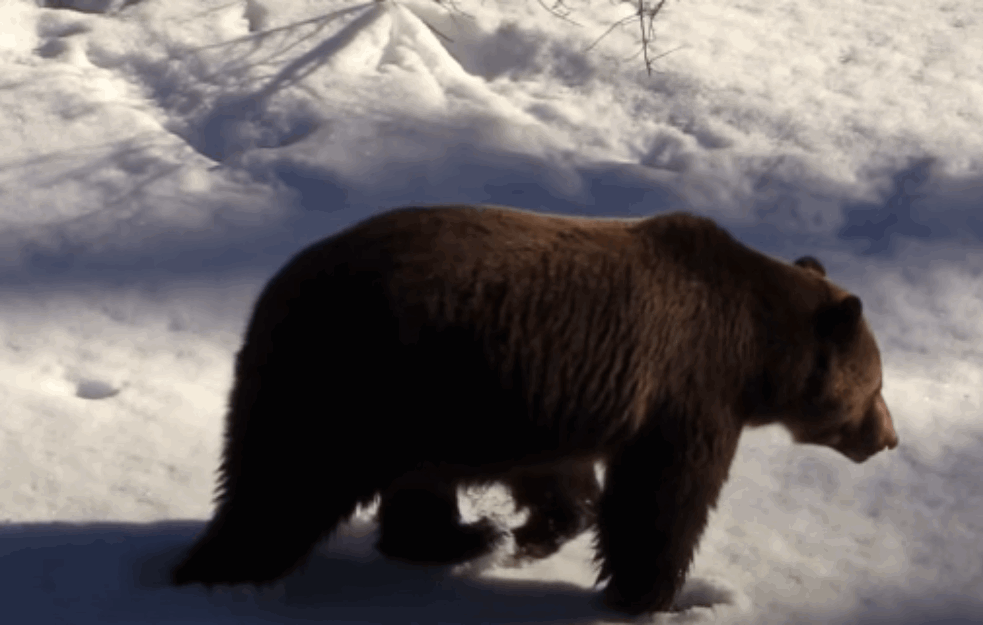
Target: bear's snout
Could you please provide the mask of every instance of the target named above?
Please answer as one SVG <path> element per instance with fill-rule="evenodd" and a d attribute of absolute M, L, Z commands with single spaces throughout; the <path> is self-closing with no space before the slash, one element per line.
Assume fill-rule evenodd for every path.
<path fill-rule="evenodd" d="M 897 434 L 892 429 L 886 437 L 881 448 L 894 449 L 898 446 L 899 440 Z"/>
<path fill-rule="evenodd" d="M 891 415 L 882 397 L 878 395 L 870 409 L 864 416 L 857 434 L 853 436 L 848 435 L 841 438 L 838 444 L 833 447 L 855 462 L 862 463 L 872 456 L 885 449 L 893 449 L 898 446 L 899 440 L 893 424 Z"/>
<path fill-rule="evenodd" d="M 879 434 L 879 438 L 877 452 L 884 448 L 893 449 L 898 446 L 899 440 L 894 426 L 892 417 L 882 396 L 878 394 L 869 416 L 876 424 L 875 429 Z"/>

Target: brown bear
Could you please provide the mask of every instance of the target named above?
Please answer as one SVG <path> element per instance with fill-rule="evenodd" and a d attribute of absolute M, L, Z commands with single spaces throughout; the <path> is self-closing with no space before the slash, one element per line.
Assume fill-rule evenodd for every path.
<path fill-rule="evenodd" d="M 379 215 L 299 252 L 267 285 L 256 305 L 237 359 L 214 520 L 171 576 L 175 583 L 261 583 L 277 579 L 299 566 L 319 539 L 381 492 L 379 550 L 388 556 L 415 563 L 456 563 L 490 550 L 499 535 L 489 522 L 462 524 L 456 500 L 457 486 L 499 480 L 511 485 L 518 504 L 531 510 L 530 524 L 518 531 L 519 549 L 540 556 L 593 522 L 606 604 L 628 613 L 670 610 L 729 470 L 743 426 L 783 423 L 799 442 L 827 445 L 858 462 L 899 443 L 881 392 L 880 354 L 857 298 L 830 282 L 816 259 L 785 263 L 743 246 L 709 219 L 673 213 L 634 221 L 553 216 L 496 207 L 409 208 Z M 607 463 L 603 489 L 597 482 L 592 467 L 598 459 Z"/>

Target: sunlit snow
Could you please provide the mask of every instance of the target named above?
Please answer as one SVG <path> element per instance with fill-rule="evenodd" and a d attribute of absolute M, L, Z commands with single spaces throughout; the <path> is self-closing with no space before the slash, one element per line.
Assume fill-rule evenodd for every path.
<path fill-rule="evenodd" d="M 418 203 L 481 202 L 572 214 L 637 217 L 680 208 L 712 216 L 747 244 L 787 260 L 809 253 L 823 260 L 832 279 L 859 294 L 882 347 L 887 398 L 902 444 L 859 466 L 827 449 L 794 445 L 777 427 L 747 432 L 675 612 L 648 617 L 655 623 L 983 624 L 983 4 L 975 0 L 797 0 L 782 2 L 672 0 L 655 19 L 654 73 L 646 74 L 634 20 L 587 48 L 633 7 L 617 2 L 569 0 L 566 21 L 534 1 L 150 0 L 0 0 L 0 520 L 0 618 L 6 623 L 355 623 L 593 623 L 613 618 L 596 603 L 589 534 L 582 536 L 551 558 L 516 570 L 493 558 L 451 571 L 405 569 L 374 556 L 372 525 L 364 515 L 319 549 L 306 570 L 268 589 L 166 587 L 166 572 L 210 516 L 232 360 L 253 300 L 272 273 L 303 246 L 383 209 Z M 504 491 L 494 489 L 481 499 L 462 498 L 466 512 L 508 509 Z M 326 386 L 325 411 L 337 410 Z"/>

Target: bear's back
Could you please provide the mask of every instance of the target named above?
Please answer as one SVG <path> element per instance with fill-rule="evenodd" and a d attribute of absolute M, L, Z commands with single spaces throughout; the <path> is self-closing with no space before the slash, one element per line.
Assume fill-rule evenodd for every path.
<path fill-rule="evenodd" d="M 394 261 L 409 262 L 426 259 L 430 262 L 464 262 L 480 257 L 491 263 L 496 256 L 517 264 L 532 256 L 550 252 L 560 254 L 579 248 L 606 247 L 612 250 L 627 247 L 632 239 L 625 220 L 607 220 L 543 214 L 495 206 L 455 206 L 428 208 L 412 208 L 396 210 L 370 219 L 332 238 L 339 245 L 343 246 L 352 259 L 363 258 L 370 262 L 392 255 Z"/>

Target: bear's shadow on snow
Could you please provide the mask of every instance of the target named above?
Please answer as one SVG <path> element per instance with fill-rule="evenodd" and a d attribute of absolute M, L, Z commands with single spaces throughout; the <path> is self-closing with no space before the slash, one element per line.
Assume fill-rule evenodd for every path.
<path fill-rule="evenodd" d="M 405 566 L 378 558 L 368 562 L 359 562 L 319 552 L 311 558 L 303 574 L 289 576 L 283 583 L 283 605 L 288 608 L 317 607 L 327 610 L 342 609 L 374 622 L 384 622 L 386 613 L 391 613 L 399 623 L 416 613 L 409 621 L 434 619 L 451 622 L 513 623 L 519 620 L 595 621 L 605 610 L 596 603 L 597 593 L 568 583 L 531 580 L 485 580 L 451 576 L 448 568 L 438 567 L 427 568 Z"/>
<path fill-rule="evenodd" d="M 306 566 L 273 585 L 258 589 L 248 585 L 215 587 L 209 591 L 199 584 L 175 589 L 169 585 L 169 573 L 204 525 L 200 522 L 172 521 L 147 524 L 105 523 L 80 524 L 52 523 L 7 525 L 0 530 L 0 582 L 11 598 L 5 608 L 8 613 L 45 614 L 31 606 L 47 605 L 50 610 L 68 609 L 73 601 L 99 605 L 103 612 L 138 619 L 204 616 L 214 610 L 244 614 L 260 612 L 277 614 L 285 622 L 292 618 L 332 620 L 352 619 L 378 623 L 421 621 L 512 623 L 518 621 L 594 621 L 609 613 L 595 601 L 598 593 L 563 582 L 484 580 L 452 575 L 447 568 L 409 567 L 383 559 L 371 547 L 376 537 L 375 531 L 362 531 L 323 543 L 312 554 Z"/>
<path fill-rule="evenodd" d="M 276 614 L 279 623 L 295 620 L 349 620 L 378 623 L 437 622 L 481 623 L 633 621 L 601 607 L 599 593 L 567 583 L 532 580 L 474 579 L 449 575 L 447 569 L 402 566 L 377 556 L 371 547 L 376 533 L 351 525 L 342 529 L 342 539 L 324 542 L 312 555 L 305 569 L 259 591 L 250 586 L 216 587 L 209 592 L 199 585 L 173 589 L 168 583 L 168 574 L 205 525 L 200 521 L 170 521 L 146 524 L 108 523 L 73 524 L 63 523 L 12 524 L 0 527 L 0 584 L 5 592 L 5 615 L 24 615 L 23 621 L 46 622 L 71 611 L 75 623 L 103 622 L 110 615 L 132 622 L 201 618 Z M 965 597 L 956 611 L 952 598 L 907 596 L 920 609 L 892 615 L 887 621 L 882 613 L 862 610 L 834 623 L 892 623 L 896 625 L 983 625 L 983 602 Z M 677 598 L 677 609 L 733 603 L 733 597 L 713 584 L 693 576 Z M 79 607 L 97 606 L 98 618 L 87 618 Z M 691 613 L 692 622 L 704 621 L 699 615 Z"/>

